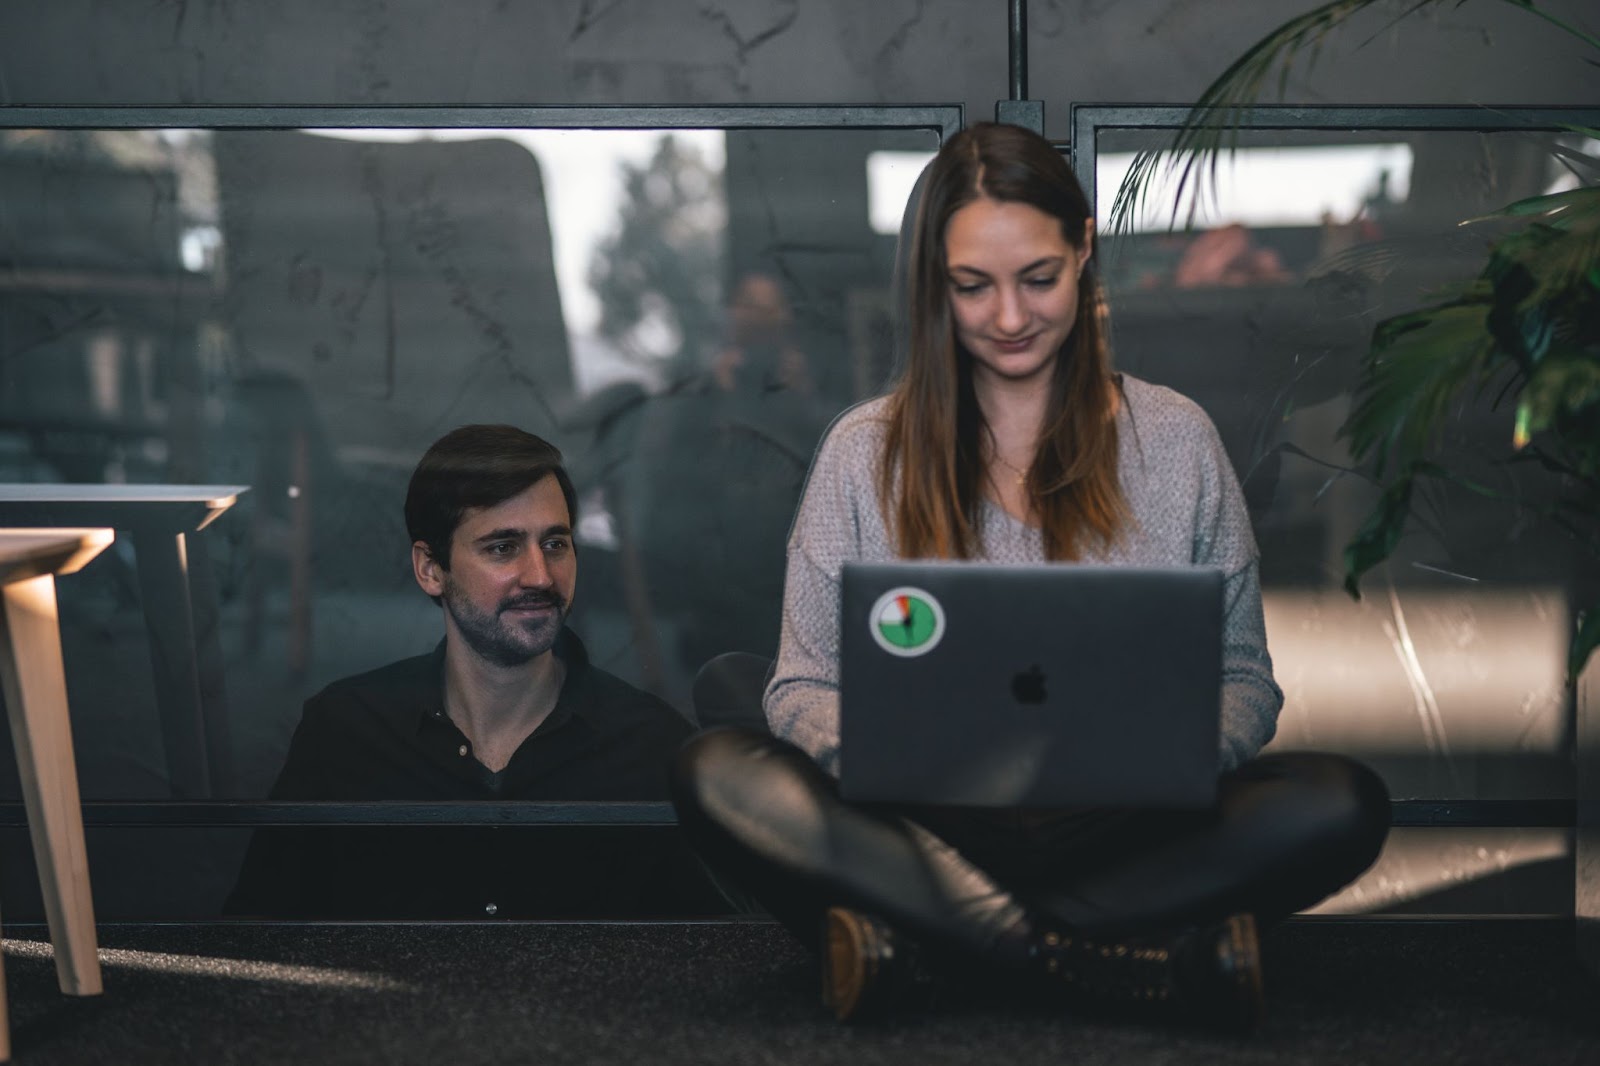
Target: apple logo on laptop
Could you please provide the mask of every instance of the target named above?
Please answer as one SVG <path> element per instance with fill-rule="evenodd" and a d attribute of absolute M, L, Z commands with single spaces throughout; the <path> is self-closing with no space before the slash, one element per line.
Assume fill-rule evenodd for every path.
<path fill-rule="evenodd" d="M 1012 694 L 1018 702 L 1026 704 L 1039 704 L 1045 702 L 1047 696 L 1045 684 L 1045 675 L 1037 664 L 1033 664 L 1028 670 L 1014 675 L 1011 682 Z"/>

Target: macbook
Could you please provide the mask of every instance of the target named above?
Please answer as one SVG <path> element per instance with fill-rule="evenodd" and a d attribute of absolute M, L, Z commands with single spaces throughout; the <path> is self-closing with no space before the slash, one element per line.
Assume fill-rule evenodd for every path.
<path fill-rule="evenodd" d="M 1215 799 L 1220 704 L 1222 575 L 1217 569 L 955 562 L 846 563 L 841 598 L 841 792 L 848 800 L 986 807 L 1130 806 L 1179 808 L 1209 806 Z"/>

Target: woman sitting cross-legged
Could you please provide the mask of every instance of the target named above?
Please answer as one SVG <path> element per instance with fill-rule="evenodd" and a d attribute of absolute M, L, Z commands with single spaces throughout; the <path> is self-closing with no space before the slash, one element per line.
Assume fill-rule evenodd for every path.
<path fill-rule="evenodd" d="M 1316 903 L 1352 880 L 1374 861 L 1388 830 L 1388 798 L 1380 780 L 1344 756 L 1303 753 L 1261 756 L 1282 702 L 1266 647 L 1256 549 L 1240 489 L 1212 424 L 1189 399 L 1110 369 L 1102 294 L 1096 281 L 1090 206 L 1060 154 L 1043 138 L 1017 127 L 982 123 L 951 138 L 930 166 L 914 219 L 909 254 L 909 356 L 895 389 L 840 416 L 820 445 L 789 540 L 780 653 L 763 701 L 772 735 L 729 727 L 689 740 L 674 766 L 673 796 L 683 830 L 708 863 L 822 952 L 825 999 L 842 1020 L 880 1011 L 903 985 L 912 947 L 932 964 L 1062 988 L 1084 1006 L 1146 1007 L 1240 1031 L 1254 1026 L 1262 1007 L 1256 928 Z M 1218 792 L 1214 807 L 1197 811 L 1118 809 L 985 810 L 852 804 L 839 797 L 839 582 L 845 562 L 927 558 L 1217 568 L 1225 576 Z"/>

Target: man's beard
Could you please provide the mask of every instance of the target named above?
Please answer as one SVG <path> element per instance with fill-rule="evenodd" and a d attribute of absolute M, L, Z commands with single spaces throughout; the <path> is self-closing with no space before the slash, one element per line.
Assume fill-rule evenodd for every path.
<path fill-rule="evenodd" d="M 525 592 L 501 602 L 494 612 L 482 612 L 458 593 L 452 582 L 446 579 L 442 600 L 467 646 L 479 657 L 501 667 L 520 666 L 552 649 L 571 607 L 553 591 L 537 591 Z M 507 609 L 553 607 L 555 611 L 537 620 L 507 622 L 502 615 Z"/>

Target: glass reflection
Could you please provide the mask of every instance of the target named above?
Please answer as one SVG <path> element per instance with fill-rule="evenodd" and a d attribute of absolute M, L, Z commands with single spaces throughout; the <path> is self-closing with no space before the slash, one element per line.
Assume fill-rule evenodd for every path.
<path fill-rule="evenodd" d="M 189 542 L 198 596 L 211 595 L 225 687 L 214 695 L 231 726 L 231 773 L 214 774 L 214 797 L 263 797 L 275 777 L 305 698 L 333 679 L 429 650 L 439 637 L 438 609 L 415 589 L 400 506 L 407 478 L 426 445 L 457 424 L 507 421 L 559 444 L 578 488 L 583 575 L 572 619 L 597 665 L 665 698 L 687 717 L 689 678 L 711 653 L 775 649 L 784 535 L 817 436 L 833 412 L 879 389 L 891 358 L 886 295 L 895 238 L 871 228 L 869 155 L 933 150 L 932 132 L 760 130 L 726 131 L 0 131 L 0 482 L 248 484 L 235 509 Z M 90 800 L 172 797 L 130 549 L 118 548 L 60 591 L 83 791 Z"/>

